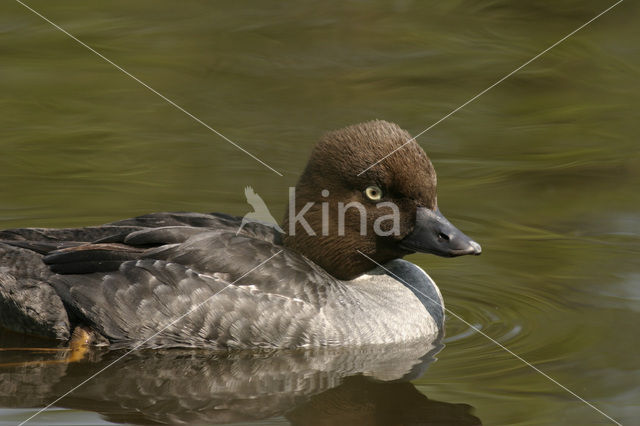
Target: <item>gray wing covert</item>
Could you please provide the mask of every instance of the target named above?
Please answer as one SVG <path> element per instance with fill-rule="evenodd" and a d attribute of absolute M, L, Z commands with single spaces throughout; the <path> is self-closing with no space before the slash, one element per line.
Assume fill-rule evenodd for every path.
<path fill-rule="evenodd" d="M 252 286 L 230 284 L 229 275 L 224 273 L 202 274 L 180 264 L 156 260 L 141 260 L 124 262 L 118 271 L 107 274 L 93 274 L 81 276 L 58 276 L 54 283 L 55 288 L 74 314 L 82 318 L 115 344 L 155 347 L 176 346 L 193 346 L 219 348 L 269 347 L 298 346 L 305 341 L 307 328 L 310 322 L 315 320 L 317 309 L 310 304 L 298 299 L 263 292 Z"/>
<path fill-rule="evenodd" d="M 202 273 L 212 273 L 223 272 L 228 274 L 231 280 L 238 280 L 258 265 L 247 277 L 240 280 L 237 284 L 241 286 L 248 282 L 263 292 L 301 299 L 307 302 L 317 305 L 323 304 L 331 287 L 339 281 L 302 256 L 279 245 L 245 235 L 222 231 L 211 231 L 193 236 L 180 244 L 163 246 L 149 251 L 144 255 L 145 258 L 158 259 L 181 264 Z"/>

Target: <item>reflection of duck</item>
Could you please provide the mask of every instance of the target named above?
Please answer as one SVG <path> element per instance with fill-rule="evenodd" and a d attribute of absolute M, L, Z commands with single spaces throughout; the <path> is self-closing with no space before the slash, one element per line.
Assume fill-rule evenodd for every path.
<path fill-rule="evenodd" d="M 411 382 L 398 382 L 388 383 L 372 381 L 362 376 L 354 376 L 346 379 L 340 386 L 316 395 L 286 414 L 286 418 L 293 424 L 306 426 L 343 424 L 348 425 L 449 425 L 462 426 L 481 425 L 481 421 L 471 413 L 473 409 L 470 405 L 450 403 L 432 400 L 417 390 Z"/>
<path fill-rule="evenodd" d="M 248 213 L 243 216 L 241 224 L 236 233 L 236 234 L 240 233 L 242 229 L 247 223 L 254 222 L 259 222 L 272 227 L 283 234 L 283 231 L 277 224 L 275 219 L 274 219 L 265 203 L 259 195 L 255 193 L 252 187 L 248 186 L 245 189 L 245 196 L 248 203 L 253 207 L 254 211 Z"/>
<path fill-rule="evenodd" d="M 284 228 L 295 230 L 283 236 L 270 227 L 221 214 L 158 213 L 96 227 L 73 229 L 17 229 L 0 232 L 0 323 L 12 329 L 67 339 L 75 325 L 87 326 L 99 341 L 120 345 L 176 346 L 221 348 L 284 347 L 379 344 L 434 338 L 444 328 L 442 299 L 434 282 L 417 266 L 399 258 L 416 251 L 448 256 L 480 253 L 480 247 L 446 220 L 437 207 L 435 170 L 424 152 L 399 126 L 382 121 L 374 121 L 329 133 L 317 144 L 296 187 L 296 197 L 291 209 L 305 213 L 306 223 L 285 217 Z M 351 208 L 339 213 L 341 204 L 357 202 L 363 209 Z M 384 162 L 366 168 L 396 149 Z M 374 269 L 376 263 L 385 264 L 386 270 Z M 243 222 L 243 233 L 236 234 Z M 171 323 L 188 312 L 179 322 Z"/>
<path fill-rule="evenodd" d="M 470 413 L 470 406 L 429 400 L 408 381 L 416 378 L 424 372 L 441 346 L 422 343 L 411 345 L 399 345 L 352 348 L 331 348 L 258 352 L 242 351 L 216 354 L 199 350 L 144 350 L 134 352 L 118 362 L 118 367 L 87 382 L 80 392 L 74 392 L 59 402 L 64 407 L 100 412 L 108 421 L 130 423 L 183 423 L 192 424 L 242 422 L 285 416 L 291 423 L 300 425 L 327 424 L 436 424 L 477 425 L 481 422 Z M 0 369 L 0 406 L 11 407 L 42 406 L 52 401 L 94 372 L 109 364 L 121 354 L 95 347 L 85 362 L 79 363 Z"/>

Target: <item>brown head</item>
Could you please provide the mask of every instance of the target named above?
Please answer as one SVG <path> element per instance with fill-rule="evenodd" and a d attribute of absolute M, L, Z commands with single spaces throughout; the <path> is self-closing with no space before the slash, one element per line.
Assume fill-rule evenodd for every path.
<path fill-rule="evenodd" d="M 375 267 L 360 251 L 381 264 L 416 251 L 432 253 L 445 256 L 480 253 L 480 246 L 461 233 L 440 214 L 437 205 L 435 170 L 426 154 L 415 141 L 407 142 L 412 136 L 393 123 L 377 120 L 347 127 L 327 134 L 316 144 L 306 167 L 295 188 L 295 203 L 291 202 L 283 223 L 284 245 L 302 254 L 339 279 L 352 279 Z M 370 166 L 397 149 L 397 151 L 372 167 Z"/>

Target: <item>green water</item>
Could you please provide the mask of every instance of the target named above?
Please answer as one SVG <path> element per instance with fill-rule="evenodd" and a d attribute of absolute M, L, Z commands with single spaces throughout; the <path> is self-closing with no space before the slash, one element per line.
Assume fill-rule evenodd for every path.
<path fill-rule="evenodd" d="M 0 7 L 0 227 L 93 225 L 153 211 L 218 211 L 241 215 L 248 211 L 242 189 L 251 184 L 279 218 L 284 212 L 288 188 L 296 182 L 312 146 L 324 131 L 375 118 L 396 122 L 415 135 L 614 3 L 607 1 L 540 1 L 358 2 L 132 2 L 28 1 L 29 5 L 283 174 L 277 175 L 83 47 L 16 2 L 7 0 Z M 408 258 L 426 269 L 440 286 L 448 308 L 619 422 L 632 425 L 640 415 L 638 323 L 640 319 L 640 163 L 638 106 L 640 102 L 640 6 L 627 0 L 417 139 L 439 172 L 439 205 L 450 220 L 484 246 L 481 258 L 448 259 L 416 254 Z M 451 315 L 447 316 L 447 343 L 425 375 L 413 382 L 417 390 L 436 400 L 470 405 L 483 424 L 608 424 L 608 419 Z M 86 406 L 83 412 L 59 409 L 34 422 L 93 423 L 101 420 Z M 0 411 L 0 422 L 19 421 L 36 410 Z"/>

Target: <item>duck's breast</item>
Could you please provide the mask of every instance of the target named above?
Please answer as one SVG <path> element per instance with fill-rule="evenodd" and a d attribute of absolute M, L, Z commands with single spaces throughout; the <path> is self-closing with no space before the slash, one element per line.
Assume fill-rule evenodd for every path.
<path fill-rule="evenodd" d="M 423 303 L 409 287 L 390 275 L 377 274 L 367 274 L 345 283 L 328 297 L 326 304 L 319 313 L 325 318 L 322 324 L 325 329 L 317 331 L 330 345 L 334 339 L 340 344 L 383 344 L 407 342 L 421 339 L 437 337 L 442 331 L 442 314 L 438 314 L 441 304 L 430 313 L 427 304 Z"/>

